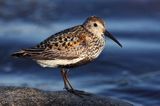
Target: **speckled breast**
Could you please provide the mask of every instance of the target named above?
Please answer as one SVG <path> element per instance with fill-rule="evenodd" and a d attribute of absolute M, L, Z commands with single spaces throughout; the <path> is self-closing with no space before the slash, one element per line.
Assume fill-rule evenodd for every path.
<path fill-rule="evenodd" d="M 105 44 L 105 40 L 104 36 L 100 37 L 93 37 L 93 38 L 89 43 L 88 41 L 88 46 L 86 50 L 83 51 L 83 53 L 85 57 L 84 59 L 77 62 L 73 64 L 63 65 L 61 65 L 58 67 L 69 68 L 80 66 L 88 63 L 94 60 L 100 55 L 104 48 Z"/>

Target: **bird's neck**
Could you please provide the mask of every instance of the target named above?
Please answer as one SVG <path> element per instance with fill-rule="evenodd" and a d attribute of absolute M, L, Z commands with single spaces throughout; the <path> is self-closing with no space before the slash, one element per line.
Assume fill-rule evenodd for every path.
<path fill-rule="evenodd" d="M 89 43 L 88 41 L 89 45 L 88 48 L 89 48 L 88 52 L 88 56 L 91 60 L 97 58 L 103 50 L 105 45 L 105 40 L 104 35 L 92 35 L 92 36 L 91 40 L 92 39 Z"/>

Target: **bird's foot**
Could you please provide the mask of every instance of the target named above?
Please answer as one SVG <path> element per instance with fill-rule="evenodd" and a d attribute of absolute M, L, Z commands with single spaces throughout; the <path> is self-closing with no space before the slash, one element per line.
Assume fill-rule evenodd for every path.
<path fill-rule="evenodd" d="M 91 94 L 84 91 L 79 90 L 69 89 L 67 88 L 66 90 L 70 93 L 71 93 L 80 97 L 86 96 L 90 96 Z"/>

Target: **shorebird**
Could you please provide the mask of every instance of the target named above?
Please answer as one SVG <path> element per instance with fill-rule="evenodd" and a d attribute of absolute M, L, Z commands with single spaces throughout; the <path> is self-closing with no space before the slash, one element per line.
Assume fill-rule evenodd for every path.
<path fill-rule="evenodd" d="M 67 91 L 72 92 L 76 91 L 72 86 L 69 81 L 68 78 L 68 69 L 74 67 L 80 66 L 81 65 L 86 64 L 96 59 L 100 54 L 104 48 L 105 44 L 105 38 L 106 36 L 113 40 L 115 42 L 121 47 L 123 46 L 119 43 L 119 42 L 113 35 L 106 30 L 105 24 L 103 20 L 99 17 L 95 16 L 92 16 L 87 18 L 83 24 L 72 27 L 65 30 L 52 35 L 37 45 L 31 48 L 21 50 L 12 54 L 12 56 L 30 58 L 36 61 L 40 66 L 44 67 L 61 68 L 61 74 L 63 78 L 64 83 L 64 87 Z"/>

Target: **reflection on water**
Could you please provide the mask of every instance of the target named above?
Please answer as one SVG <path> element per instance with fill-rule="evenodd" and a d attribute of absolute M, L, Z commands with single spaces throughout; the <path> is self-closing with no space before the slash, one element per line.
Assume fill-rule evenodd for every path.
<path fill-rule="evenodd" d="M 159 41 L 160 37 L 160 33 L 159 20 L 150 16 L 156 15 L 158 18 L 157 12 L 158 8 L 156 8 L 158 1 L 154 0 L 152 2 L 148 0 L 144 1 L 135 0 L 134 2 L 128 2 L 125 0 L 120 1 L 114 0 L 112 2 L 106 1 L 99 2 L 94 0 L 90 5 L 85 3 L 83 0 L 78 5 L 74 2 L 72 2 L 76 5 L 71 8 L 66 3 L 64 6 L 73 9 L 73 8 L 79 12 L 75 14 L 81 13 L 81 15 L 76 16 L 75 19 L 67 12 L 65 13 L 63 9 L 59 9 L 60 2 L 66 2 L 64 1 L 57 1 L 50 3 L 45 2 L 41 2 L 35 6 L 35 10 L 32 15 L 27 15 L 26 19 L 20 15 L 21 11 L 15 8 L 23 8 L 23 6 L 16 5 L 16 3 L 6 1 L 6 3 L 0 2 L 0 5 L 3 4 L 0 8 L 2 10 L 5 10 L 0 12 L 1 17 L 0 20 L 0 57 L 1 55 L 0 64 L 0 85 L 15 86 L 22 86 L 33 87 L 42 89 L 47 90 L 63 90 L 63 82 L 58 69 L 42 68 L 34 62 L 28 59 L 14 59 L 9 56 L 11 53 L 21 48 L 30 47 L 41 41 L 50 35 L 56 32 L 61 30 L 81 23 L 84 21 L 85 17 L 91 15 L 86 12 L 82 12 L 82 10 L 90 11 L 92 13 L 95 8 L 97 15 L 104 16 L 105 21 L 107 22 L 107 26 L 108 30 L 114 34 L 117 38 L 123 44 L 123 48 L 119 48 L 115 43 L 108 39 L 105 49 L 99 58 L 93 62 L 85 66 L 80 67 L 76 68 L 70 70 L 70 79 L 74 86 L 76 88 L 90 92 L 107 96 L 111 96 L 127 100 L 132 102 L 138 106 L 158 106 L 160 97 L 160 61 L 160 43 Z M 3 18 L 7 13 L 14 18 L 9 21 Z M 53 5 L 55 9 L 59 8 L 55 14 L 50 14 L 51 9 Z M 48 18 L 54 15 L 66 17 L 64 18 L 56 19 L 55 16 L 53 20 Z M 42 5 L 46 3 L 48 10 L 48 16 L 47 18 L 47 12 L 43 11 L 44 7 Z M 152 3 L 152 5 L 156 5 L 155 8 L 149 8 L 148 3 Z M 14 16 L 8 11 L 13 9 L 15 13 L 18 13 Z M 40 17 L 40 24 L 32 20 L 39 20 L 35 17 Z M 104 10 L 104 14 L 102 11 L 100 13 L 97 9 Z M 79 8 L 82 4 L 84 7 L 83 9 Z M 121 7 L 122 12 L 119 11 L 118 7 Z M 138 5 L 141 11 L 136 11 L 138 10 L 137 5 Z M 136 18 L 139 13 L 140 19 Z M 29 2 L 25 0 L 22 2 L 29 3 Z M 31 10 L 26 10 L 26 14 Z M 46 17 L 41 17 L 44 13 Z M 144 13 L 145 9 L 149 12 Z M 109 18 L 105 11 L 110 16 Z M 96 1 L 97 5 L 94 5 Z M 10 5 L 12 7 L 6 7 Z M 117 13 L 116 15 L 112 13 Z M 125 13 L 127 15 L 122 15 Z M 107 2 L 107 5 L 104 4 Z M 72 11 L 74 14 L 76 13 Z"/>

